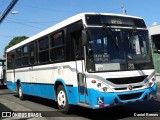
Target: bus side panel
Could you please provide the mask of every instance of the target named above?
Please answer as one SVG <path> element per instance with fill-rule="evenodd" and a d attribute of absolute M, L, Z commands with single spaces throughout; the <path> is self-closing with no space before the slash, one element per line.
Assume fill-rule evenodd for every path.
<path fill-rule="evenodd" d="M 32 95 L 40 97 L 49 99 L 54 100 L 55 100 L 55 96 L 54 91 L 55 93 L 54 89 L 54 85 L 52 84 L 37 84 L 39 83 L 35 84 L 32 84 L 22 83 L 22 89 L 24 93 L 25 94 Z M 66 90 L 68 97 L 69 104 L 77 104 L 78 102 L 78 87 L 68 86 L 66 85 L 67 90 L 66 88 Z M 30 91 L 30 87 L 28 86 L 32 86 L 33 87 L 35 91 Z"/>
<path fill-rule="evenodd" d="M 55 100 L 55 96 L 54 91 L 55 93 L 54 89 L 54 85 L 52 84 L 34 84 L 22 83 L 22 89 L 24 93 L 25 94 L 37 96 L 44 98 Z M 68 97 L 69 100 L 68 100 L 70 104 L 77 104 L 78 102 L 78 87 L 74 87 L 69 85 L 68 87 L 66 84 L 66 90 Z M 35 91 L 30 90 L 30 86 L 32 86 L 33 87 Z"/>
<path fill-rule="evenodd" d="M 54 85 L 52 84 L 40 84 L 36 83 L 38 84 L 26 83 L 22 83 L 22 89 L 24 94 L 32 95 L 40 97 L 54 100 L 55 99 L 54 92 Z M 35 90 L 32 89 L 33 87 L 34 89 Z"/>
<path fill-rule="evenodd" d="M 61 82 L 64 87 L 64 89 L 65 89 L 68 100 L 68 103 L 71 104 L 77 104 L 79 100 L 78 97 L 79 99 L 78 92 L 78 87 L 72 85 L 68 85 L 64 82 L 67 81 L 62 79 L 57 79 L 55 83 L 56 85 L 57 82 Z"/>
<path fill-rule="evenodd" d="M 14 92 L 15 90 L 16 92 L 16 87 L 14 82 L 8 81 L 5 83 L 7 84 L 7 88 L 10 90 Z"/>
<path fill-rule="evenodd" d="M 6 82 L 8 89 L 10 89 L 12 91 L 16 91 L 16 86 L 14 81 L 14 77 L 13 70 L 9 70 L 8 72 L 7 70 L 6 79 L 7 81 Z"/>
<path fill-rule="evenodd" d="M 78 87 L 68 86 L 67 87 L 68 92 L 67 90 L 68 94 L 68 97 L 69 101 L 68 99 L 69 103 L 69 104 L 73 104 L 74 105 L 78 103 L 79 101 L 78 91 Z"/>
<path fill-rule="evenodd" d="M 44 96 L 50 99 L 54 99 L 56 98 L 54 89 L 55 91 L 54 85 L 50 86 L 48 85 L 53 84 L 55 84 L 57 79 L 64 81 L 65 82 L 61 82 L 65 87 L 67 94 L 69 100 L 67 101 L 71 104 L 75 104 L 78 100 L 77 95 L 78 97 L 78 92 L 76 85 L 77 87 L 77 79 L 75 65 L 76 67 L 75 62 L 64 62 L 66 63 L 49 64 L 50 65 L 38 66 L 34 66 L 36 67 L 32 68 L 36 70 L 36 76 L 37 80 L 36 82 L 39 86 L 43 86 L 38 83 L 45 84 L 45 86 L 44 88 L 38 87 L 33 87 L 35 88 L 34 92 L 36 92 L 35 95 L 40 94 L 42 94 L 37 96 L 45 97 Z M 47 89 L 49 92 L 50 93 L 46 93 Z M 76 88 L 74 88 L 75 86 Z"/>

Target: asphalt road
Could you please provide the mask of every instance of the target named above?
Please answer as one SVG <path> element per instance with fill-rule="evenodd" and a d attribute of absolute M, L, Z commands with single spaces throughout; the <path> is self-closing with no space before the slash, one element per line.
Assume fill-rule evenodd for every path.
<path fill-rule="evenodd" d="M 5 88 L 1 88 L 0 91 L 0 111 L 32 111 L 37 112 L 42 111 L 40 112 L 45 113 L 46 117 L 43 119 L 52 120 L 54 119 L 59 120 L 81 120 L 100 119 L 114 119 L 133 120 L 160 120 L 160 88 L 159 90 L 158 88 L 157 99 L 153 100 L 135 103 L 128 104 L 124 106 L 119 106 L 111 108 L 95 110 L 84 108 L 76 106 L 75 109 L 72 114 L 68 115 L 65 115 L 59 112 L 57 106 L 57 105 L 54 101 L 37 97 L 30 96 L 26 96 L 26 100 L 22 101 L 14 94 L 7 89 Z M 135 117 L 134 114 L 143 115 L 144 113 L 146 114 L 147 113 L 151 115 L 159 115 L 158 117 Z"/>

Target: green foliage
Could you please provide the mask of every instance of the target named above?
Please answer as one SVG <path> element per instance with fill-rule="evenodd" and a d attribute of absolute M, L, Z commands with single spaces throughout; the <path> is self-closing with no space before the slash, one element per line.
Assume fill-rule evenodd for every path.
<path fill-rule="evenodd" d="M 14 37 L 5 48 L 5 51 L 9 48 L 15 45 L 28 38 L 29 37 L 23 36 L 17 36 L 19 37 Z"/>

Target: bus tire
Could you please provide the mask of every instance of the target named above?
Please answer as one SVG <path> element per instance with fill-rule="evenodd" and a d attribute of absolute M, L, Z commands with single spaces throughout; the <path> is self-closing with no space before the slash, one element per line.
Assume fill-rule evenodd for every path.
<path fill-rule="evenodd" d="M 20 83 L 18 86 L 18 95 L 21 100 L 24 100 L 24 96 L 21 85 Z"/>
<path fill-rule="evenodd" d="M 57 101 L 58 107 L 61 112 L 65 114 L 68 114 L 71 110 L 71 106 L 68 102 L 68 100 L 66 92 L 63 85 L 59 85 L 57 91 Z"/>

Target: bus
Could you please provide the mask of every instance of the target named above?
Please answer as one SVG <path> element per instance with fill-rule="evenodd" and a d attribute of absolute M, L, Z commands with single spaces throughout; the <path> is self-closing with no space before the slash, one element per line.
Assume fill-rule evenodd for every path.
<path fill-rule="evenodd" d="M 110 107 L 135 102 L 153 99 L 156 99 L 156 91 L 157 87 L 155 77 L 155 71 L 153 65 L 147 28 L 143 18 L 125 15 L 106 13 L 79 13 L 29 38 L 6 50 L 7 66 L 6 77 L 7 75 L 7 87 L 12 91 L 16 92 L 21 100 L 26 95 L 36 96 L 53 100 L 57 102 L 59 108 L 63 113 L 67 113 L 76 105 L 94 109 Z"/>
<path fill-rule="evenodd" d="M 5 60 L 0 59 L 0 86 L 6 85 L 5 84 Z"/>

